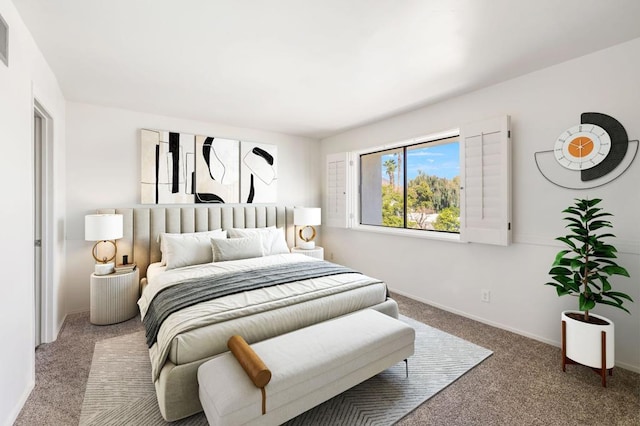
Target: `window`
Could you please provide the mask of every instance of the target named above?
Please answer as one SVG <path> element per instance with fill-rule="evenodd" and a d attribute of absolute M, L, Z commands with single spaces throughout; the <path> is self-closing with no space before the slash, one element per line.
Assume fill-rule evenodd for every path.
<path fill-rule="evenodd" d="M 360 223 L 364 225 L 373 225 L 396 228 L 405 228 L 434 231 L 460 233 L 460 159 L 459 138 L 456 136 L 402 146 L 396 148 L 360 155 L 360 179 L 361 183 L 360 202 Z"/>
<path fill-rule="evenodd" d="M 511 242 L 511 137 L 509 116 L 501 116 L 463 125 L 460 129 L 365 151 L 328 154 L 326 160 L 326 178 L 323 226 L 328 226 L 438 239 L 501 245 L 508 246 Z"/>

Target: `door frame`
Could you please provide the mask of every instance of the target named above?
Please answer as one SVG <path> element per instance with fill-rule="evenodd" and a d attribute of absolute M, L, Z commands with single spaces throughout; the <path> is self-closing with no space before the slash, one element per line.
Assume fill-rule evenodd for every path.
<path fill-rule="evenodd" d="M 31 139 L 32 147 L 32 167 L 35 173 L 36 161 L 36 129 L 35 116 L 39 117 L 41 121 L 40 132 L 40 139 L 41 213 L 41 247 L 40 288 L 36 291 L 35 273 L 34 277 L 34 325 L 33 329 L 34 335 L 33 342 L 46 343 L 55 340 L 54 330 L 55 326 L 54 313 L 54 283 L 53 262 L 54 244 L 53 203 L 53 120 L 51 116 L 38 100 L 33 98 L 32 129 L 33 134 Z M 32 234 L 35 248 L 35 204 L 31 215 L 34 222 L 32 228 Z M 36 314 L 36 298 L 39 289 L 40 309 L 39 315 Z M 34 273 L 36 267 L 35 250 L 33 254 Z M 35 199 L 35 179 L 32 188 L 34 201 Z M 39 325 L 35 325 L 35 319 L 39 317 Z M 39 336 L 35 335 L 39 329 Z"/>

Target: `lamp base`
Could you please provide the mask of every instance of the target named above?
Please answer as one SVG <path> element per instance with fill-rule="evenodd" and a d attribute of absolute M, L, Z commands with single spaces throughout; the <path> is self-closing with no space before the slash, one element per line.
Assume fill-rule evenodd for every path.
<path fill-rule="evenodd" d="M 315 241 L 300 241 L 298 245 L 298 248 L 306 250 L 311 250 L 315 248 Z"/>
<path fill-rule="evenodd" d="M 111 263 L 96 263 L 95 265 L 94 274 L 98 276 L 110 274 L 114 272 L 114 266 L 115 266 L 113 262 L 109 262 Z"/>

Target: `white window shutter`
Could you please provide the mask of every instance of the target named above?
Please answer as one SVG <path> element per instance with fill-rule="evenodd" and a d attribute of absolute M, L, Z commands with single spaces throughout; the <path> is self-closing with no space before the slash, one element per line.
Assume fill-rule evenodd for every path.
<path fill-rule="evenodd" d="M 462 126 L 460 134 L 460 159 L 462 179 L 461 198 L 461 229 L 460 233 L 462 241 L 501 245 L 506 246 L 511 243 L 511 159 L 510 120 L 509 116 L 504 116 Z"/>
<path fill-rule="evenodd" d="M 323 225 L 335 227 L 347 228 L 351 227 L 353 217 L 352 213 L 351 192 L 352 168 L 351 153 L 327 154 L 326 163 L 326 192 L 324 212 L 325 222 Z"/>

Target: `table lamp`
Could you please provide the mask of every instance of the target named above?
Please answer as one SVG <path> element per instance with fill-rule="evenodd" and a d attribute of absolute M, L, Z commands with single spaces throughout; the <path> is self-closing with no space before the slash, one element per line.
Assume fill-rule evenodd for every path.
<path fill-rule="evenodd" d="M 315 244 L 314 240 L 316 236 L 316 232 L 314 225 L 321 225 L 321 208 L 294 207 L 294 225 L 303 227 L 299 231 L 299 236 L 302 241 L 300 243 L 299 248 L 304 249 L 315 249 Z M 308 232 L 309 229 L 311 236 L 305 236 L 305 232 Z"/>
<path fill-rule="evenodd" d="M 85 241 L 96 241 L 92 251 L 93 256 L 96 262 L 94 275 L 105 275 L 114 272 L 114 264 L 113 260 L 116 258 L 117 250 L 117 246 L 115 240 L 123 237 L 123 216 L 119 214 L 94 214 L 85 216 Z M 98 247 L 100 243 L 106 243 L 108 242 L 114 245 L 114 252 L 112 257 L 103 256 L 102 258 L 98 258 Z"/>

